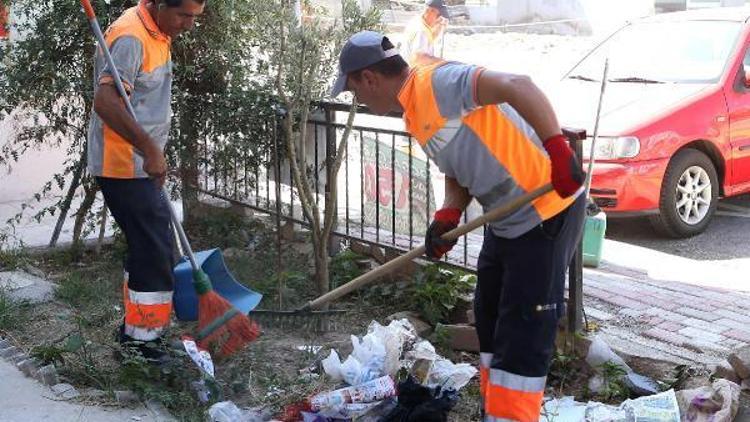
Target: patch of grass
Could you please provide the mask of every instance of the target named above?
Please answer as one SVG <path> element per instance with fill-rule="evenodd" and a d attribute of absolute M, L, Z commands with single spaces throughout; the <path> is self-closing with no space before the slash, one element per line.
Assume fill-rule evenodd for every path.
<path fill-rule="evenodd" d="M 30 352 L 30 356 L 38 360 L 44 365 L 52 364 L 59 365 L 63 365 L 65 362 L 65 358 L 66 350 L 60 347 L 53 345 L 40 345 L 32 348 Z"/>
<path fill-rule="evenodd" d="M 11 298 L 7 290 L 0 287 L 0 330 L 4 330 L 17 329 L 22 326 L 29 318 L 29 304 L 25 301 L 18 301 Z"/>
<path fill-rule="evenodd" d="M 91 277 L 93 274 L 86 274 L 79 271 L 75 271 L 64 276 L 59 282 L 55 292 L 55 296 L 62 301 L 77 309 L 85 309 L 94 307 L 98 308 L 108 302 L 105 298 L 113 299 L 110 301 L 116 301 L 119 296 L 115 286 L 100 277 Z"/>
<path fill-rule="evenodd" d="M 29 258 L 27 253 L 22 249 L 18 248 L 16 249 L 4 250 L 0 249 L 0 270 L 5 271 L 15 270 L 16 269 L 24 266 L 29 262 Z"/>

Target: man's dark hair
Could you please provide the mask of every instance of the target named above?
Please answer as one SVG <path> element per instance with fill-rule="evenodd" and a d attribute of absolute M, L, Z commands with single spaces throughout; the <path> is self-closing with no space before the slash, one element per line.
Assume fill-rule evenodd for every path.
<path fill-rule="evenodd" d="M 408 66 L 405 60 L 399 55 L 396 55 L 382 60 L 368 67 L 350 73 L 349 76 L 357 80 L 361 79 L 362 70 L 368 70 L 382 74 L 387 77 L 394 77 L 400 75 Z M 380 47 L 385 51 L 392 49 L 394 46 L 387 37 L 384 37 Z"/>

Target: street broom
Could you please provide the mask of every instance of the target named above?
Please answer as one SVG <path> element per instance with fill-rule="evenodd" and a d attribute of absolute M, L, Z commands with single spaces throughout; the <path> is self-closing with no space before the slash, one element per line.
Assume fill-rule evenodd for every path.
<path fill-rule="evenodd" d="M 256 339 L 260 331 L 256 323 L 249 319 L 247 315 L 240 311 L 213 290 L 210 278 L 197 263 L 187 238 L 175 211 L 170 201 L 168 192 L 162 186 L 162 193 L 169 209 L 173 225 L 177 231 L 179 240 L 187 255 L 193 271 L 193 285 L 198 295 L 198 330 L 196 338 L 199 345 L 208 350 L 215 350 L 221 356 L 228 356 L 239 350 L 246 344 Z M 126 108 L 133 118 L 137 120 L 134 110 L 122 82 L 103 35 L 90 0 L 80 0 L 88 18 L 93 32 L 112 73 L 113 79 L 119 94 L 123 98 Z"/>

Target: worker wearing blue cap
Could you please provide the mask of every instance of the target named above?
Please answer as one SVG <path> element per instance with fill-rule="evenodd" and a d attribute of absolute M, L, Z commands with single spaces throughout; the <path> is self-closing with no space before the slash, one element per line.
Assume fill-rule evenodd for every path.
<path fill-rule="evenodd" d="M 400 47 L 401 55 L 410 63 L 414 63 L 419 53 L 433 56 L 438 56 L 438 44 L 442 44 L 444 39 L 443 37 L 447 26 L 450 15 L 448 9 L 443 0 L 426 0 L 424 11 L 419 15 L 413 18 L 407 25 L 404 32 L 404 40 Z"/>
<path fill-rule="evenodd" d="M 479 67 L 425 56 L 410 68 L 387 37 L 371 30 L 353 35 L 344 46 L 339 59 L 340 72 L 332 93 L 334 97 L 344 90 L 352 91 L 356 98 L 376 113 L 402 112 L 406 128 L 445 176 L 445 198 L 442 208 L 436 212 L 426 234 L 426 253 L 437 260 L 456 244 L 441 239 L 441 235 L 457 226 L 462 212 L 472 199 L 476 199 L 487 212 L 551 182 L 555 189 L 505 218 L 487 225 L 477 267 L 478 278 L 474 307 L 480 350 L 480 387 L 485 421 L 539 421 L 546 379 L 553 353 L 558 321 L 563 312 L 566 269 L 581 238 L 586 196 L 581 194 L 584 175 L 580 164 L 570 148 L 547 98 L 528 77 L 495 72 Z"/>

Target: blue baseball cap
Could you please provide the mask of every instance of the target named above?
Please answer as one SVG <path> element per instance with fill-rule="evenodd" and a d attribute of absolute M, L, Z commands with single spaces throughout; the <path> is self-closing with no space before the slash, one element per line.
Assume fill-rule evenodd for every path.
<path fill-rule="evenodd" d="M 362 31 L 349 38 L 342 50 L 339 57 L 339 74 L 332 89 L 331 94 L 334 98 L 346 89 L 348 74 L 371 66 L 385 59 L 398 55 L 400 51 L 395 47 L 384 49 L 383 44 L 391 45 L 390 41 L 385 43 L 388 39 L 383 34 L 372 31 Z"/>
<path fill-rule="evenodd" d="M 425 4 L 427 7 L 431 7 L 437 9 L 439 12 L 440 16 L 447 18 L 449 18 L 450 14 L 448 9 L 443 0 L 426 0 Z"/>

